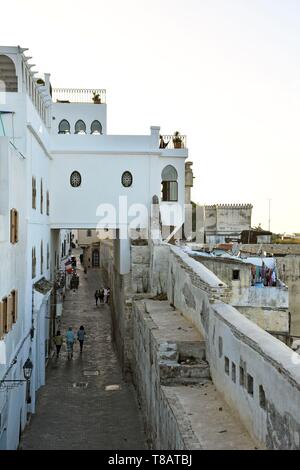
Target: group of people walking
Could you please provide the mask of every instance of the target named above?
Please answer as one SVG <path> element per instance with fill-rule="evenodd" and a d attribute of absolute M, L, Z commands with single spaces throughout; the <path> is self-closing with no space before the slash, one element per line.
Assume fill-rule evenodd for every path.
<path fill-rule="evenodd" d="M 100 288 L 100 290 L 96 290 L 94 295 L 96 304 L 97 307 L 99 301 L 101 305 L 101 303 L 107 303 L 109 302 L 110 294 L 110 288 L 108 287 L 103 287 L 105 288 Z"/>
<path fill-rule="evenodd" d="M 56 356 L 58 359 L 60 352 L 60 351 L 65 339 L 67 347 L 68 357 L 70 360 L 73 356 L 73 350 L 74 344 L 76 340 L 76 337 L 80 344 L 80 353 L 82 353 L 83 349 L 83 345 L 85 337 L 85 330 L 83 325 L 81 325 L 75 337 L 75 335 L 71 326 L 69 328 L 65 335 L 65 338 L 62 336 L 60 331 L 57 331 L 56 336 L 54 336 L 53 340 L 56 347 Z"/>

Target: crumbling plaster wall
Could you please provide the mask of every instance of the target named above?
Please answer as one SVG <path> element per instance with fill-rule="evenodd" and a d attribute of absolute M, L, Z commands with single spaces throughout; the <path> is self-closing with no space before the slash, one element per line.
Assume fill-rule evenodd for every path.
<path fill-rule="evenodd" d="M 300 449 L 300 357 L 285 345 L 264 331 L 246 318 L 233 307 L 222 302 L 225 288 L 215 276 L 211 277 L 199 267 L 200 263 L 188 257 L 177 248 L 170 247 L 168 298 L 182 313 L 194 323 L 205 336 L 207 343 L 207 358 L 210 365 L 212 378 L 218 390 L 236 413 L 238 413 L 251 435 L 271 449 Z"/>

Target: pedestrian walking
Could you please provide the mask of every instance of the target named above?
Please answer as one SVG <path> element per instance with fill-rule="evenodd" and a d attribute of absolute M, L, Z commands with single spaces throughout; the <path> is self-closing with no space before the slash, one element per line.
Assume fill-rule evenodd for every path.
<path fill-rule="evenodd" d="M 103 303 L 104 299 L 104 290 L 102 287 L 99 292 L 99 297 L 100 303 Z"/>
<path fill-rule="evenodd" d="M 100 298 L 100 294 L 99 290 L 96 290 L 94 295 L 96 304 L 96 306 L 98 305 L 98 301 Z"/>
<path fill-rule="evenodd" d="M 104 303 L 108 303 L 107 302 L 108 291 L 106 287 L 104 289 Z"/>
<path fill-rule="evenodd" d="M 67 349 L 68 355 L 68 359 L 71 359 L 73 356 L 73 349 L 75 338 L 75 336 L 72 330 L 72 327 L 69 327 L 69 328 L 65 336 L 66 336 Z"/>
<path fill-rule="evenodd" d="M 107 289 L 107 303 L 109 303 L 109 302 L 111 291 L 109 287 Z"/>
<path fill-rule="evenodd" d="M 80 344 L 80 353 L 82 353 L 84 340 L 85 338 L 85 332 L 84 327 L 85 326 L 81 325 L 77 333 L 77 337 Z"/>
<path fill-rule="evenodd" d="M 60 332 L 59 329 L 56 334 L 56 336 L 54 336 L 53 340 L 56 347 L 56 357 L 59 358 L 60 350 L 63 343 L 63 337 Z"/>

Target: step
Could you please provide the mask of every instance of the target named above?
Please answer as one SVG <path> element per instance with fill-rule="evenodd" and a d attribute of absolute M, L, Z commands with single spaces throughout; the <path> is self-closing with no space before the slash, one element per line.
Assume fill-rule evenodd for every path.
<path fill-rule="evenodd" d="M 190 365 L 188 364 L 181 364 L 171 361 L 161 360 L 159 363 L 160 377 L 160 381 L 162 385 L 169 385 L 198 384 L 205 379 L 210 380 L 210 369 L 208 363 L 205 361 L 199 361 L 198 363 Z"/>
<path fill-rule="evenodd" d="M 225 403 L 212 382 L 207 381 L 197 385 L 183 386 L 163 386 L 162 390 L 178 425 L 179 431 L 183 437 L 186 450 L 200 449 L 207 450 L 252 450 L 260 448 L 258 444 L 253 440 L 238 418 L 232 412 L 228 405 Z"/>

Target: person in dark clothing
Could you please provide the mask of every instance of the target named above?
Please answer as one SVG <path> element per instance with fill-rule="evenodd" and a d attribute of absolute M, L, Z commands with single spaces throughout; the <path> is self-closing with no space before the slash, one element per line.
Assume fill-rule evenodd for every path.
<path fill-rule="evenodd" d="M 59 356 L 61 347 L 63 343 L 63 337 L 60 332 L 61 331 L 57 331 L 56 336 L 54 336 L 53 340 L 56 347 L 56 353 L 57 359 Z"/>
<path fill-rule="evenodd" d="M 96 306 L 98 305 L 98 301 L 100 298 L 100 294 L 99 290 L 96 290 L 94 295 L 96 304 Z"/>
<path fill-rule="evenodd" d="M 83 348 L 83 344 L 85 337 L 85 333 L 84 326 L 80 326 L 80 327 L 77 333 L 77 337 L 79 341 L 80 345 L 80 353 L 82 353 Z"/>

